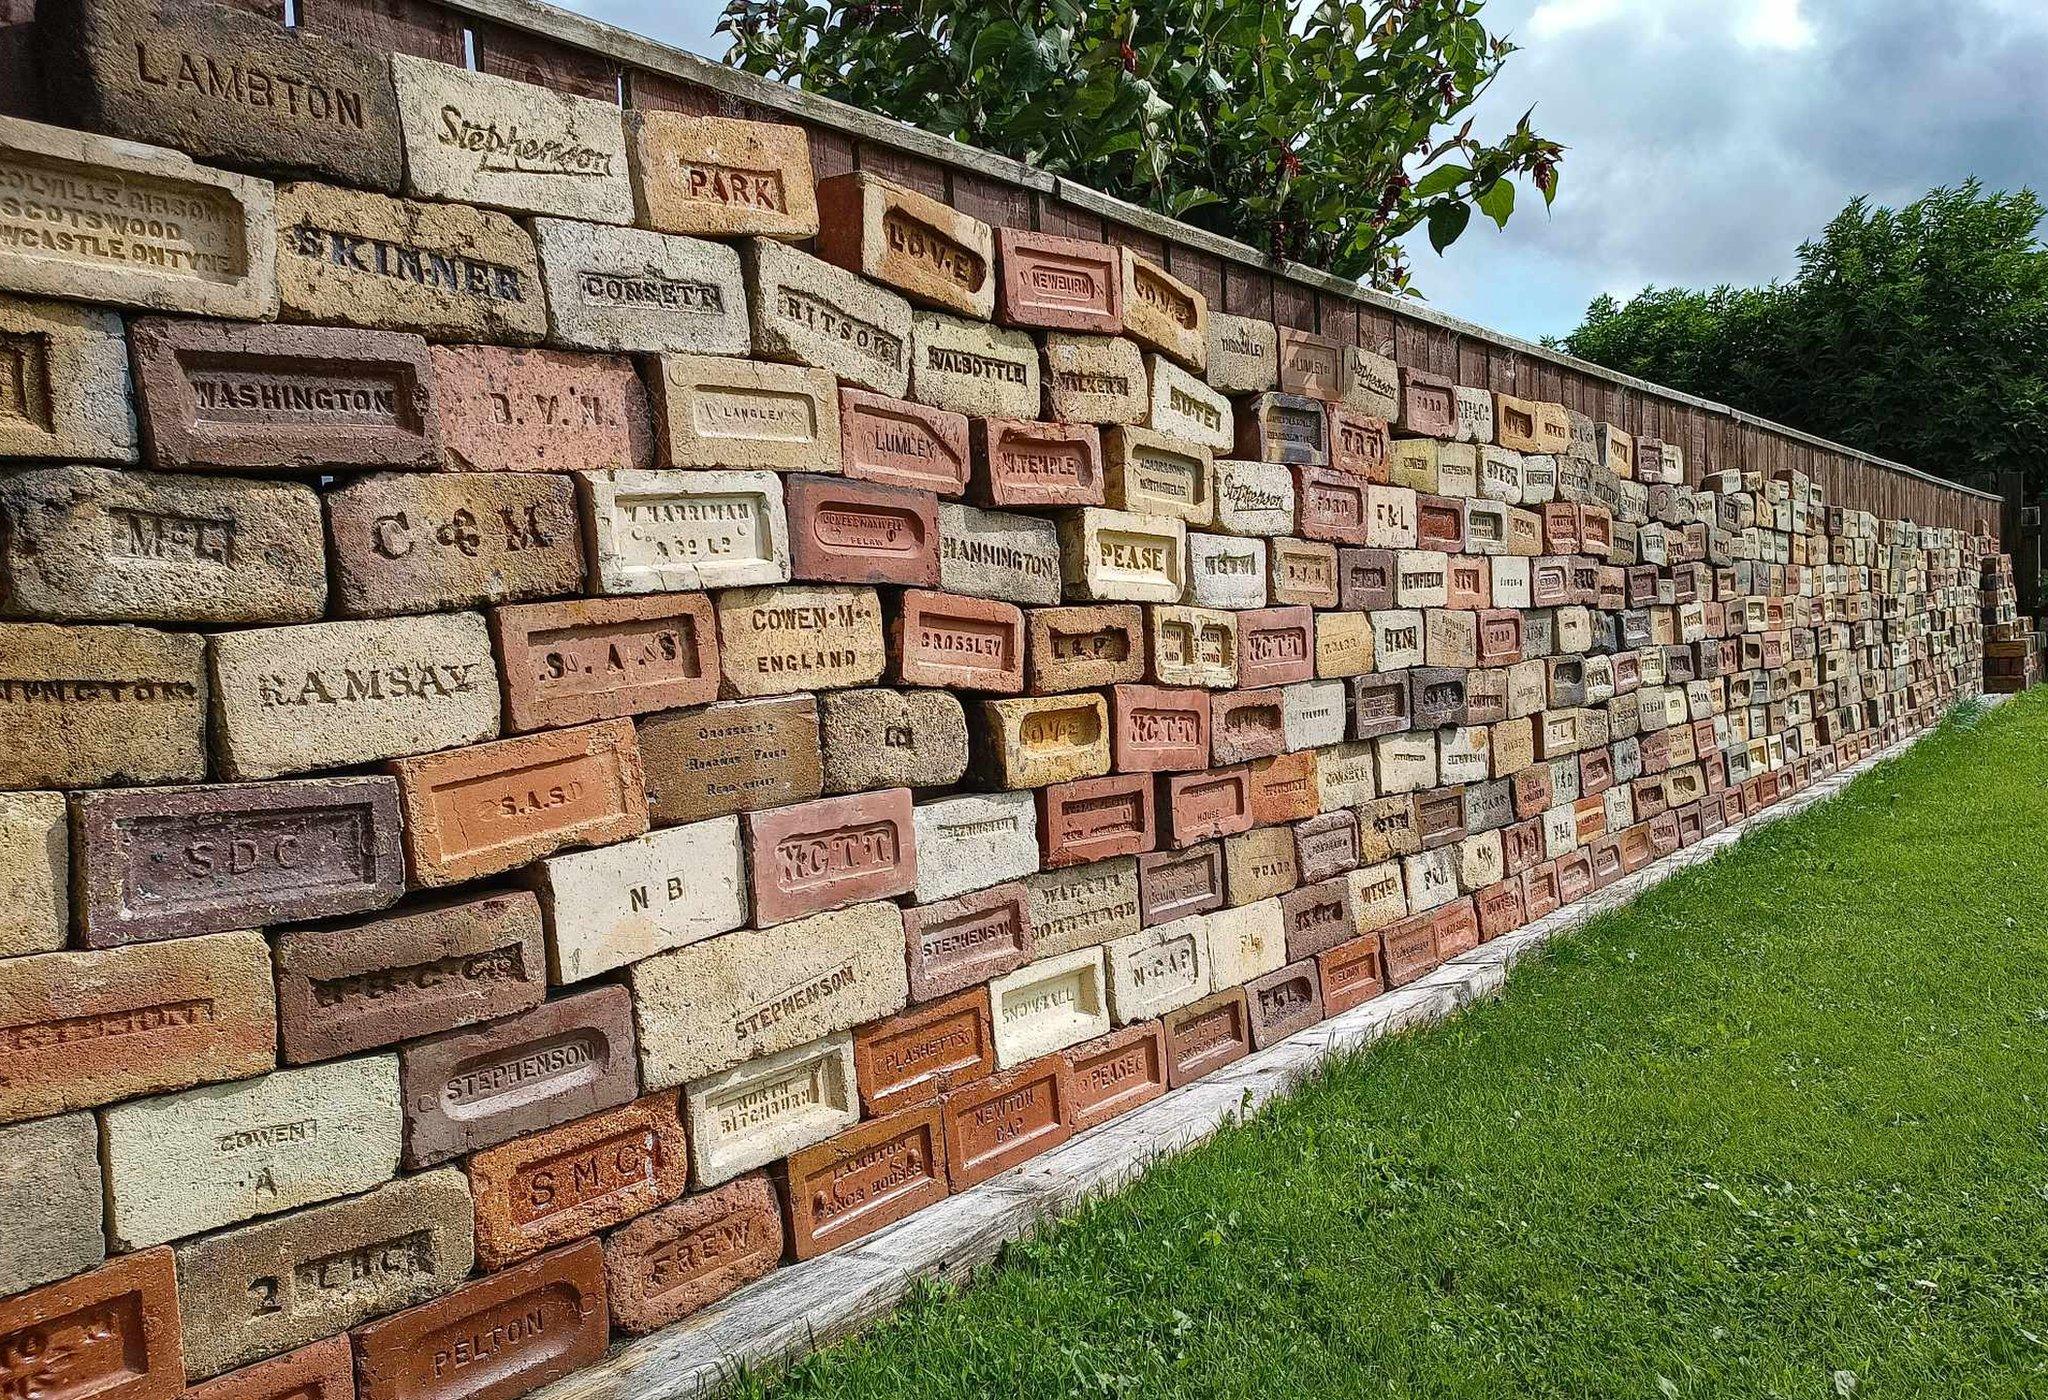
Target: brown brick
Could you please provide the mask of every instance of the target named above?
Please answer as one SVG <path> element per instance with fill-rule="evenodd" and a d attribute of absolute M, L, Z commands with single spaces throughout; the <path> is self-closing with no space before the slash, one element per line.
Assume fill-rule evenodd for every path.
<path fill-rule="evenodd" d="M 949 1192 L 945 1136 L 936 1102 L 870 1120 L 824 1142 L 796 1151 L 772 1170 L 782 1188 L 789 1249 L 794 1258 L 802 1261 L 861 1238 L 945 1197 Z"/>
<path fill-rule="evenodd" d="M 161 469 L 315 473 L 345 468 L 438 466 L 440 441 L 435 374 L 424 339 L 416 335 L 353 329 L 146 318 L 139 319 L 130 330 L 138 408 L 151 463 Z"/>
<path fill-rule="evenodd" d="M 1403 366 L 1400 372 L 1400 405 L 1399 428 L 1411 435 L 1449 440 L 1458 436 L 1455 386 L 1450 379 Z"/>
<path fill-rule="evenodd" d="M 94 1270 L 0 1301 L 0 1376 L 9 1394 L 28 1400 L 89 1395 L 98 1400 L 170 1400 L 183 1390 L 184 1374 L 173 1253 L 167 1246 L 125 1256 Z"/>
<path fill-rule="evenodd" d="M 1163 1023 L 1145 1020 L 1061 1052 L 1070 1066 L 1074 1090 L 1074 1126 L 1078 1133 L 1164 1095 L 1168 1089 Z"/>
<path fill-rule="evenodd" d="M 1159 772 L 1188 771 L 1208 766 L 1210 749 L 1210 696 L 1202 690 L 1134 685 L 1115 685 L 1111 691 L 1115 768 L 1122 772 Z"/>
<path fill-rule="evenodd" d="M 1270 541 L 1269 587 L 1275 605 L 1306 605 L 1318 608 L 1335 608 L 1340 600 L 1336 545 L 1287 537 L 1276 537 Z"/>
<path fill-rule="evenodd" d="M 1299 866 L 1304 882 L 1314 883 L 1356 868 L 1360 862 L 1359 823 L 1355 812 L 1340 810 L 1314 816 L 1296 824 L 1294 828 Z"/>
<path fill-rule="evenodd" d="M 890 624 L 891 676 L 901 685 L 1014 694 L 1024 689 L 1024 612 L 1011 603 L 912 588 L 903 594 Z"/>
<path fill-rule="evenodd" d="M 903 912 L 911 1000 L 920 1002 L 958 992 L 1025 965 L 1035 954 L 1028 898 L 1023 885 L 1012 881 L 936 903 L 906 908 Z"/>
<path fill-rule="evenodd" d="M 773 1271 L 783 1259 L 782 1215 L 775 1191 L 765 1176 L 751 1173 L 652 1212 L 608 1236 L 604 1246 L 608 1298 L 614 1327 L 627 1334 L 641 1334 L 661 1328 Z"/>
<path fill-rule="evenodd" d="M 1051 1054 L 945 1094 L 941 1104 L 951 1189 L 961 1191 L 1067 1141 L 1074 1131 L 1074 1092 L 1070 1065 L 1062 1055 Z"/>
<path fill-rule="evenodd" d="M 918 303 L 986 320 L 993 314 L 996 296 L 994 236 L 988 225 L 928 196 L 868 172 L 853 172 L 819 180 L 816 190 L 821 225 L 816 247 L 821 258 L 893 288 Z"/>
<path fill-rule="evenodd" d="M 982 505 L 1041 509 L 1105 504 L 1105 484 L 1102 443 L 1098 428 L 1087 424 L 1034 422 L 1011 419 L 974 419 L 972 429 L 974 461 L 973 499 Z"/>
<path fill-rule="evenodd" d="M 466 1285 L 444 1297 L 362 1326 L 354 1334 L 360 1400 L 508 1400 L 604 1358 L 608 1334 L 603 1251 L 596 1240 L 587 1240 Z M 480 1361 L 488 1363 L 466 1376 L 460 1369 Z"/>
<path fill-rule="evenodd" d="M 1247 1055 L 1251 1051 L 1250 1029 L 1244 990 L 1238 986 L 1206 997 L 1167 1015 L 1164 1021 L 1169 1087 L 1177 1089 Z"/>
<path fill-rule="evenodd" d="M 1383 946 L 1383 975 L 1389 986 L 1403 986 L 1415 980 L 1436 966 L 1442 959 L 1436 948 L 1434 921 L 1428 913 L 1410 917 L 1380 930 Z"/>
<path fill-rule="evenodd" d="M 964 415 L 843 385 L 839 390 L 840 468 L 846 477 L 952 497 L 964 494 L 970 475 L 969 419 Z"/>
<path fill-rule="evenodd" d="M 398 760 L 388 766 L 399 779 L 409 868 L 414 885 L 444 886 L 519 867 L 565 848 L 613 843 L 648 831 L 649 822 L 633 725 L 623 718 Z"/>
<path fill-rule="evenodd" d="M 1240 459 L 1300 465 L 1321 465 L 1329 460 L 1329 422 L 1324 405 L 1314 399 L 1266 391 L 1241 402 L 1235 417 L 1235 455 Z"/>
<path fill-rule="evenodd" d="M 405 1114 L 404 1166 L 415 1169 L 632 1101 L 638 1089 L 631 995 L 623 985 L 605 985 L 482 1026 L 452 1031 L 406 1045 L 400 1052 L 400 1086 Z"/>
<path fill-rule="evenodd" d="M 354 1400 L 353 1354 L 347 1336 L 335 1336 L 243 1368 L 189 1388 L 185 1394 L 198 1400 Z"/>
<path fill-rule="evenodd" d="M 359 478 L 324 495 L 336 614 L 355 618 L 454 610 L 481 604 L 563 596 L 581 591 L 584 572 L 581 532 L 573 484 L 568 476 L 500 473 L 381 473 Z"/>
<path fill-rule="evenodd" d="M 807 133 L 801 126 L 709 117 L 678 111 L 635 108 L 626 113 L 628 161 L 635 198 L 648 227 L 665 232 L 729 238 L 752 234 L 794 240 L 812 238 L 820 225 Z"/>
<path fill-rule="evenodd" d="M 863 1109 L 873 1118 L 935 1101 L 946 1091 L 993 1073 L 995 1058 L 987 990 L 979 985 L 859 1028 L 853 1033 L 856 1074 Z"/>
<path fill-rule="evenodd" d="M 1143 608 L 1137 604 L 1102 604 L 1051 608 L 1034 608 L 1025 615 L 1031 692 L 1045 694 L 1118 685 L 1142 679 L 1145 660 Z"/>
<path fill-rule="evenodd" d="M 819 709 L 815 696 L 801 695 L 732 702 L 653 715 L 640 720 L 638 727 L 649 810 L 654 826 L 671 826 L 735 813 L 783 806 L 817 797 L 822 789 Z"/>
<path fill-rule="evenodd" d="M 676 1090 L 671 1089 L 475 1153 L 466 1163 L 476 1207 L 476 1253 L 480 1267 L 495 1269 L 612 1226 L 680 1197 L 687 1185 L 688 1163 Z"/>
<path fill-rule="evenodd" d="M 1004 325 L 1116 335 L 1123 331 L 1123 286 L 1118 249 L 1106 244 L 1005 227 L 994 230 L 1001 272 L 997 285 L 997 319 Z"/>
<path fill-rule="evenodd" d="M 74 889 L 84 944 L 100 947 L 356 913 L 392 904 L 404 890 L 397 786 L 389 777 L 357 777 L 86 793 L 74 800 L 72 854 Z"/>
<path fill-rule="evenodd" d="M 1046 870 L 1153 850 L 1157 839 L 1153 799 L 1153 781 L 1148 773 L 1121 774 L 1051 785 L 1037 793 L 1039 836 Z"/>
<path fill-rule="evenodd" d="M 1325 1019 L 1317 962 L 1308 957 L 1249 982 L 1244 989 L 1253 1045 L 1261 1050 Z"/>
<path fill-rule="evenodd" d="M 1336 342 L 1287 326 L 1278 328 L 1278 382 L 1281 392 L 1334 403 L 1342 397 L 1341 348 Z"/>
<path fill-rule="evenodd" d="M 205 777 L 206 643 L 202 637 L 127 626 L 61 626 L 38 623 L 0 623 L 0 730 L 8 740 L 0 755 L 0 790 L 85 788 L 150 783 L 193 782 Z"/>
<path fill-rule="evenodd" d="M 1137 859 L 1142 923 L 1150 926 L 1222 907 L 1226 900 L 1226 865 L 1223 846 L 1216 842 L 1205 842 L 1184 850 L 1143 855 Z"/>
<path fill-rule="evenodd" d="M 284 929 L 276 938 L 279 1037 L 287 1064 L 309 1063 L 504 1016 L 539 1005 L 548 986 L 540 908 L 534 893 L 514 891 L 439 899 L 409 909 L 333 927 Z"/>
<path fill-rule="evenodd" d="M 1328 409 L 1330 457 L 1330 469 L 1358 477 L 1368 482 L 1384 484 L 1389 480 L 1388 466 L 1391 450 L 1390 430 L 1387 421 L 1339 404 L 1331 404 Z"/>
<path fill-rule="evenodd" d="M 503 684 L 507 725 L 516 731 L 561 727 L 704 703 L 716 699 L 720 677 L 716 625 L 710 600 L 701 594 L 660 594 L 644 596 L 514 605 L 493 609 L 490 624 Z"/>
<path fill-rule="evenodd" d="M 1248 769 L 1238 767 L 1162 775 L 1159 802 L 1168 841 L 1177 850 L 1201 841 L 1247 830 L 1254 824 L 1250 801 L 1250 775 Z"/>
<path fill-rule="evenodd" d="M 1333 1017 L 1381 994 L 1387 988 L 1382 973 L 1381 936 L 1377 931 L 1351 940 L 1318 954 L 1316 958 L 1326 1014 Z"/>
<path fill-rule="evenodd" d="M 1279 897 L 1286 956 L 1292 962 L 1323 953 L 1357 936 L 1359 919 L 1350 881 L 1341 875 L 1298 887 Z"/>
<path fill-rule="evenodd" d="M 785 480 L 792 572 L 796 580 L 933 587 L 938 581 L 937 498 L 932 493 L 831 476 L 793 475 Z"/>
<path fill-rule="evenodd" d="M 654 463 L 654 434 L 647 390 L 628 358 L 493 346 L 435 345 L 430 352 L 436 386 L 439 430 L 448 465 L 458 470 L 523 472 L 646 469 Z"/>
<path fill-rule="evenodd" d="M 1210 698 L 1210 737 L 1212 761 L 1221 764 L 1233 764 L 1277 756 L 1285 751 L 1285 739 L 1282 694 L 1278 687 L 1260 690 L 1242 690 L 1217 693 Z"/>
<path fill-rule="evenodd" d="M 912 831 L 911 791 L 899 788 L 817 800 L 748 815 L 745 823 L 755 920 L 763 927 L 812 914 L 912 892 L 916 886 L 916 849 Z"/>

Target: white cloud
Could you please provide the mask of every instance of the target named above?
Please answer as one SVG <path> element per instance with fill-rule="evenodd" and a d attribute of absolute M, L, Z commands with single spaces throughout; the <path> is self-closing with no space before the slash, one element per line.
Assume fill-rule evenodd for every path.
<path fill-rule="evenodd" d="M 1535 38 L 1550 38 L 1595 25 L 1619 16 L 1624 12 L 1625 0 L 1543 0 L 1529 17 L 1528 33 Z"/>
<path fill-rule="evenodd" d="M 1801 0 L 1747 0 L 1737 7 L 1736 38 L 1746 47 L 1766 49 L 1797 50 L 1808 48 L 1815 42 L 1816 32 L 1802 12 Z"/>

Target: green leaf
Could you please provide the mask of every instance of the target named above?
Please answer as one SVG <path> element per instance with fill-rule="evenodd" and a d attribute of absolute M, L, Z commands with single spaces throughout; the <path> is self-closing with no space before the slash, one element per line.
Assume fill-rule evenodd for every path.
<path fill-rule="evenodd" d="M 1431 207 L 1428 216 L 1428 235 L 1433 248 L 1440 255 L 1462 234 L 1469 222 L 1471 211 L 1470 205 L 1456 202 L 1444 202 Z"/>
<path fill-rule="evenodd" d="M 1514 209 L 1516 196 L 1515 186 L 1510 180 L 1503 178 L 1497 180 L 1478 196 L 1477 203 L 1480 210 L 1495 222 L 1497 227 L 1504 228 Z"/>
<path fill-rule="evenodd" d="M 1471 169 L 1462 165 L 1450 164 L 1437 167 L 1426 174 L 1415 184 L 1413 192 L 1416 197 L 1425 199 L 1449 193 L 1472 175 Z"/>

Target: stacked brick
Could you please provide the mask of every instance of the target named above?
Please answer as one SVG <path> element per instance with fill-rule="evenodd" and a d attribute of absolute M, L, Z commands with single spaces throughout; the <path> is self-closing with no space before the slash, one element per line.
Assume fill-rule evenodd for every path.
<path fill-rule="evenodd" d="M 1981 541 L 1828 506 L 1809 480 L 1726 470 L 1691 488 L 1677 447 L 1209 306 L 1201 294 L 1132 250 L 988 225 L 871 174 L 815 181 L 797 129 L 619 108 L 193 8 L 172 22 L 125 1 L 45 6 L 57 109 L 92 131 L 0 124 L 0 1145 L 0 1374 L 10 1395 L 508 1399 L 791 1262 L 838 1247 L 1578 898 L 1929 721 L 1979 676 Z"/>
<path fill-rule="evenodd" d="M 2001 554 L 1988 554 L 1983 558 L 1981 595 L 1985 664 L 1984 690 L 1991 693 L 2015 693 L 2042 682 L 2042 638 L 2031 621 L 2020 614 L 2011 558 Z"/>

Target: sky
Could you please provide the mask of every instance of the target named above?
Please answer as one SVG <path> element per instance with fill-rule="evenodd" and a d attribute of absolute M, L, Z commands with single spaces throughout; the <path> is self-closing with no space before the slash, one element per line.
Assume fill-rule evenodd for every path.
<path fill-rule="evenodd" d="M 1429 302 L 1455 315 L 1528 339 L 1568 333 L 1597 294 L 1630 295 L 1646 286 L 1759 284 L 1796 271 L 1796 249 L 1856 195 L 1894 206 L 1975 173 L 1990 188 L 2030 187 L 2048 197 L 2048 0 L 1488 0 L 1483 19 L 1520 46 L 1477 109 L 1477 135 L 1499 134 L 1532 105 L 1536 130 L 1568 146 L 1559 196 L 1547 214 L 1529 188 L 1505 231 L 1480 218 L 1441 260 L 1419 237 L 1410 253 L 1416 284 Z M 569 8 L 716 58 L 725 42 L 712 33 L 721 0 L 562 0 Z"/>

